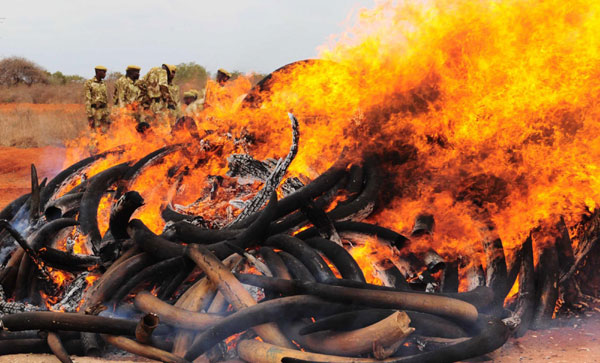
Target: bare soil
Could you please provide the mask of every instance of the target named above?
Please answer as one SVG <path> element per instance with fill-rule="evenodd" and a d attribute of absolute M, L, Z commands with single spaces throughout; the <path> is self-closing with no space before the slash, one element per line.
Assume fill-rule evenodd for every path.
<path fill-rule="evenodd" d="M 503 363 L 524 362 L 550 362 L 555 363 L 568 362 L 587 363 L 600 362 L 600 308 L 591 308 L 589 312 L 583 313 L 578 317 L 567 319 L 557 319 L 550 328 L 538 331 L 529 331 L 524 337 L 517 339 L 512 338 L 501 348 L 487 356 L 491 361 Z M 37 167 L 40 178 L 46 177 L 50 178 L 62 170 L 65 152 L 63 148 L 54 147 L 34 148 L 22 148 L 0 147 L 0 209 L 14 199 L 30 190 L 30 164 L 34 163 Z M 0 357 L 0 362 L 32 363 L 59 362 L 54 356 L 46 354 L 21 354 Z M 74 362 L 81 363 L 106 362 L 110 360 L 85 357 L 74 357 Z M 109 361 L 130 362 L 131 360 L 113 360 Z"/>
<path fill-rule="evenodd" d="M 31 188 L 30 169 L 30 165 L 35 164 L 40 181 L 45 177 L 51 178 L 62 170 L 65 157 L 65 152 L 63 148 L 55 147 L 29 148 L 0 147 L 0 203 L 1 209 L 20 195 L 30 192 Z"/>
<path fill-rule="evenodd" d="M 587 363 L 600 362 L 600 314 L 594 311 L 585 313 L 579 317 L 566 320 L 559 319 L 553 322 L 553 326 L 547 329 L 536 331 L 529 331 L 524 337 L 517 339 L 512 338 L 502 347 L 488 356 L 495 362 L 507 363 L 518 362 L 541 362 L 564 363 L 570 362 Z"/>

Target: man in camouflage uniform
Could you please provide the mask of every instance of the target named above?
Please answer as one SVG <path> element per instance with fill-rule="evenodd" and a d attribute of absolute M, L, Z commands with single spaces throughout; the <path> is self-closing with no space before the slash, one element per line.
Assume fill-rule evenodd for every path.
<path fill-rule="evenodd" d="M 141 102 L 144 108 L 152 113 L 150 122 L 156 123 L 159 119 L 169 118 L 167 113 L 175 113 L 179 108 L 179 88 L 172 83 L 176 73 L 176 66 L 163 63 L 162 67 L 155 67 L 149 70 L 147 74 L 143 77 L 141 87 Z"/>
<path fill-rule="evenodd" d="M 194 89 L 184 92 L 183 97 L 183 103 L 187 106 L 188 106 L 192 103 L 197 100 L 198 96 L 198 91 Z"/>
<path fill-rule="evenodd" d="M 120 108 L 125 107 L 134 103 L 137 102 L 140 95 L 140 89 L 136 83 L 139 78 L 141 67 L 134 65 L 129 65 L 126 70 L 126 75 L 119 78 L 115 83 L 114 95 L 113 96 L 114 105 Z"/>
<path fill-rule="evenodd" d="M 215 81 L 209 79 L 207 83 L 205 91 L 205 95 L 203 104 L 203 108 L 209 107 L 212 105 L 219 104 L 226 95 L 225 86 L 231 77 L 231 73 L 222 68 L 218 69 Z"/>
<path fill-rule="evenodd" d="M 183 98 L 183 102 L 185 106 L 184 112 L 182 117 L 178 117 L 172 129 L 172 132 L 177 133 L 186 130 L 192 137 L 199 138 L 198 129 L 194 118 L 203 108 L 203 98 L 199 99 L 200 94 L 197 90 L 193 89 L 184 93 Z"/>
<path fill-rule="evenodd" d="M 95 77 L 92 78 L 86 81 L 84 86 L 86 111 L 90 128 L 95 131 L 106 132 L 110 124 L 108 104 L 107 90 L 105 82 L 102 80 L 105 78 L 107 70 L 105 66 L 95 66 Z"/>
<path fill-rule="evenodd" d="M 184 104 L 188 105 L 185 109 L 184 114 L 186 116 L 192 116 L 196 115 L 201 112 L 204 108 L 204 92 L 202 91 L 200 92 L 196 90 L 192 89 L 184 94 Z"/>
<path fill-rule="evenodd" d="M 219 70 L 218 68 L 216 79 L 217 82 L 222 88 L 226 83 L 231 77 L 232 76 L 231 73 L 222 68 L 220 68 Z"/>

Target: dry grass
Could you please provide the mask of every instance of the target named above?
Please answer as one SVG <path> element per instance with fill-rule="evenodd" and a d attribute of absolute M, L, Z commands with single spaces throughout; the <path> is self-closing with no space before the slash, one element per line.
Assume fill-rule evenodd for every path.
<path fill-rule="evenodd" d="M 63 145 L 66 140 L 74 138 L 87 129 L 87 123 L 83 104 L 42 104 L 20 103 L 12 103 L 10 104 L 0 104 L 0 146 L 31 147 L 38 147 L 51 145 L 58 146 Z"/>
<path fill-rule="evenodd" d="M 48 84 L 38 83 L 30 85 L 22 84 L 11 86 L 0 86 L 0 104 L 7 103 L 22 103 L 45 104 L 76 104 L 84 102 L 84 82 L 70 82 L 63 84 Z M 112 95 L 114 91 L 114 80 L 106 80 L 109 102 L 112 100 Z"/>
<path fill-rule="evenodd" d="M 83 102 L 83 83 L 75 82 L 71 82 L 63 85 L 43 84 L 34 84 L 29 86 L 24 84 L 9 87 L 5 86 L 0 86 L 0 103 L 24 103 L 47 104 L 71 104 Z"/>

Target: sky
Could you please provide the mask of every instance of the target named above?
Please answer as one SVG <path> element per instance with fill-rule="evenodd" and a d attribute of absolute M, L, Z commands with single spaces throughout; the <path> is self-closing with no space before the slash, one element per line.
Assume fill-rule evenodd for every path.
<path fill-rule="evenodd" d="M 0 57 L 21 56 L 30 59 L 51 72 L 60 71 L 64 73 L 92 76 L 95 64 L 105 65 L 111 71 L 123 72 L 128 63 L 142 66 L 142 72 L 163 63 L 177 64 L 185 62 L 195 62 L 204 66 L 213 73 L 219 68 L 249 72 L 267 73 L 289 62 L 318 56 L 318 47 L 331 42 L 331 36 L 340 33 L 351 25 L 359 9 L 373 6 L 374 0 L 186 0 L 157 1 L 153 0 L 101 0 L 97 1 L 79 0 L 32 0 L 28 1 L 10 1 L 10 6 L 0 6 Z"/>

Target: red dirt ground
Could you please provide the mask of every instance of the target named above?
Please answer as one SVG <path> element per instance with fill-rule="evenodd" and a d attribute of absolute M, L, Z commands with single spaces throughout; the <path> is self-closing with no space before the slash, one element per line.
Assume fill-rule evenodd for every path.
<path fill-rule="evenodd" d="M 56 174 L 61 171 L 65 157 L 63 148 L 54 147 L 34 148 L 22 148 L 0 147 L 0 204 L 2 209 L 7 204 L 20 195 L 27 193 L 31 190 L 30 173 L 30 164 L 35 164 L 40 181 L 45 177 L 51 178 Z"/>
<path fill-rule="evenodd" d="M 600 362 L 600 315 L 595 310 L 576 318 L 556 322 L 554 327 L 539 331 L 530 331 L 521 339 L 511 339 L 501 348 L 487 357 L 495 362 L 505 363 L 522 362 L 541 362 L 564 363 L 568 362 L 587 363 Z M 35 148 L 18 148 L 0 147 L 0 209 L 14 199 L 30 190 L 30 164 L 35 163 L 41 180 L 44 176 L 50 178 L 62 170 L 64 159 L 64 149 L 55 147 Z M 23 354 L 0 357 L 0 362 L 59 362 L 54 356 L 38 354 Z M 75 362 L 97 362 L 100 360 L 76 357 Z"/>

